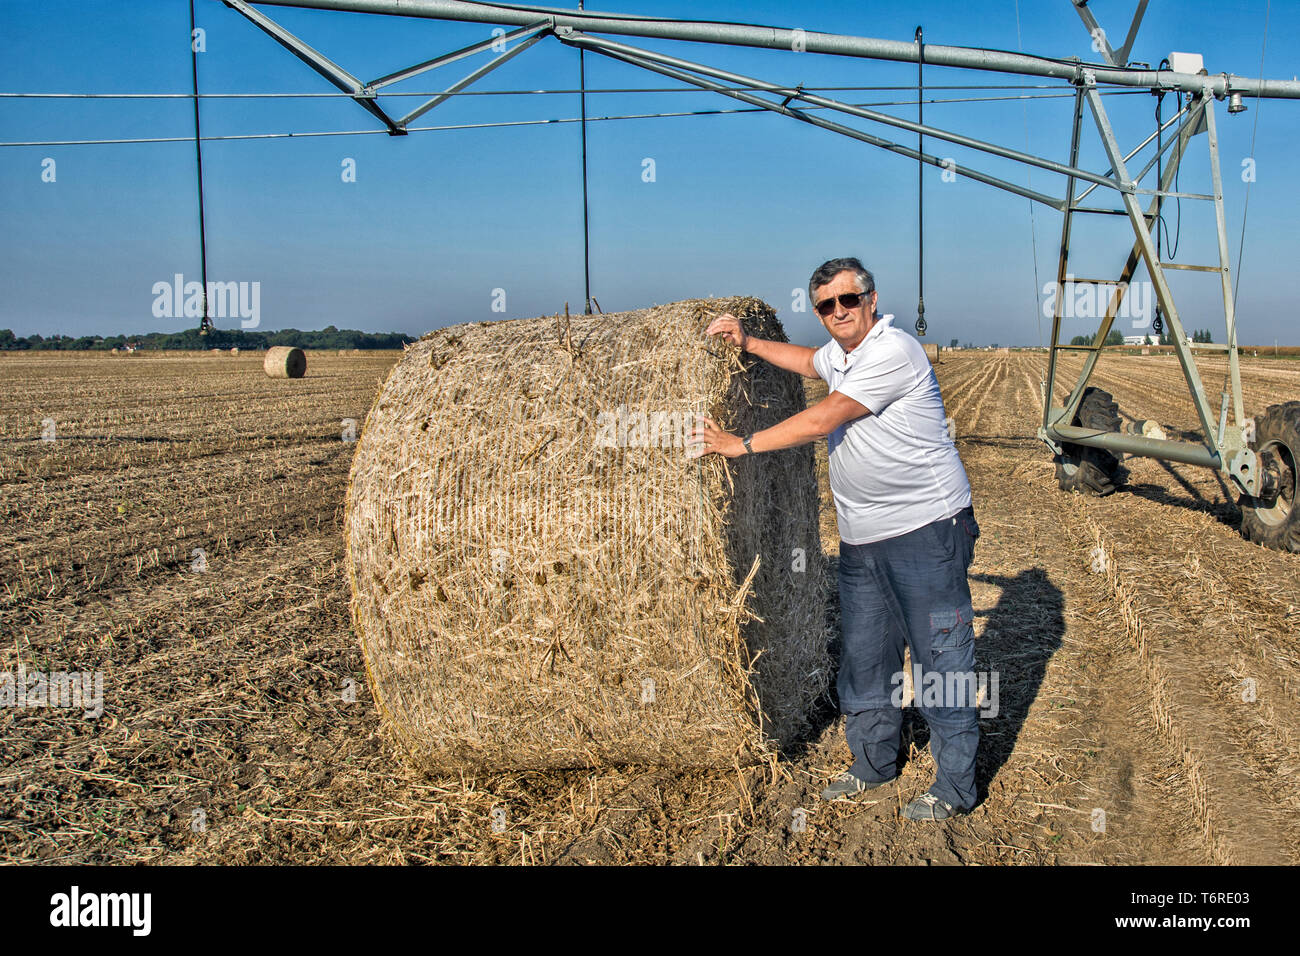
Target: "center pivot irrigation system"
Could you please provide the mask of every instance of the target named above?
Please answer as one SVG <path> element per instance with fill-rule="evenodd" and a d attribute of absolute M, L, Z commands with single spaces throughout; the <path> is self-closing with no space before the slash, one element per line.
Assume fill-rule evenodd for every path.
<path fill-rule="evenodd" d="M 1105 62 L 1094 63 L 985 49 L 924 44 L 919 28 L 914 43 L 726 22 L 676 20 L 508 3 L 481 3 L 458 0 L 265 0 L 258 4 L 491 24 L 515 29 L 365 83 L 243 0 L 223 0 L 375 116 L 391 135 L 404 135 L 410 123 L 545 38 L 631 65 L 932 165 L 1045 205 L 1063 214 L 1054 311 L 1038 436 L 1054 453 L 1061 488 L 1093 495 L 1109 494 L 1118 479 L 1118 453 L 1215 468 L 1239 491 L 1243 535 L 1268 547 L 1300 553 L 1300 510 L 1297 506 L 1297 458 L 1300 453 L 1300 400 L 1272 406 L 1256 421 L 1245 418 L 1238 361 L 1237 335 L 1216 126 L 1216 104 L 1226 100 L 1229 114 L 1244 111 L 1243 97 L 1300 99 L 1300 82 L 1254 79 L 1227 73 L 1208 74 L 1195 54 L 1171 54 L 1169 68 L 1129 65 L 1129 56 L 1149 0 L 1140 0 L 1122 47 L 1113 50 L 1084 0 L 1070 0 Z M 905 62 L 1063 80 L 1074 90 L 1069 161 L 1063 163 L 841 101 L 608 39 L 614 35 Z M 1167 325 L 1205 437 L 1201 444 L 1123 433 L 1112 396 L 1087 384 L 1140 261 L 1148 273 L 1157 301 L 1155 332 Z M 1116 278 L 1074 278 L 1069 272 L 1072 225 L 1077 215 L 1125 216 L 1135 237 Z M 1212 202 L 1217 226 L 1218 263 L 1198 264 L 1164 261 L 1158 222 L 1167 199 Z M 1227 335 L 1225 344 L 1190 343 L 1166 277 L 1168 269 L 1219 273 Z M 1131 151 L 1121 149 L 1103 102 L 1103 93 L 1128 88 L 1177 95 L 1179 108 Z M 924 152 L 925 136 L 1064 176 L 1064 195 L 1060 199 Z M 376 98 L 388 86 L 490 49 L 497 55 L 399 119 L 389 115 Z M 1113 286 L 1106 311 L 1090 346 L 1060 343 L 1066 284 Z M 1209 152 L 1211 192 L 1182 192 L 1176 176 L 1193 139 L 1203 134 Z M 1193 357 L 1194 348 L 1224 350 L 1228 367 L 1217 417 L 1214 413 Z M 1086 105 L 1110 165 L 1104 172 L 1092 172 L 1078 166 Z M 1083 368 L 1062 406 L 1053 405 L 1060 352 L 1086 352 Z M 918 135 L 916 149 L 826 118 L 830 112 Z M 1128 165 L 1153 144 L 1150 156 L 1135 174 Z M 1099 187 L 1112 203 L 1083 205 Z M 919 297 L 917 331 L 925 334 L 923 295 Z"/>

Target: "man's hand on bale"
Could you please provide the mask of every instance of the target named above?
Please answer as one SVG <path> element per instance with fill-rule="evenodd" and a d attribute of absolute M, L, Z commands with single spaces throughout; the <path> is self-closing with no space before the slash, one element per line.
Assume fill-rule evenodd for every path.
<path fill-rule="evenodd" d="M 721 335 L 731 344 L 746 350 L 749 343 L 749 337 L 744 331 L 739 320 L 729 313 L 724 313 L 712 321 L 706 330 L 706 335 Z"/>
<path fill-rule="evenodd" d="M 690 459 L 700 458 L 708 454 L 716 453 L 728 458 L 733 458 L 747 454 L 741 437 L 723 431 L 709 418 L 697 415 L 697 425 L 692 431 L 687 442 L 688 446 L 686 457 Z"/>

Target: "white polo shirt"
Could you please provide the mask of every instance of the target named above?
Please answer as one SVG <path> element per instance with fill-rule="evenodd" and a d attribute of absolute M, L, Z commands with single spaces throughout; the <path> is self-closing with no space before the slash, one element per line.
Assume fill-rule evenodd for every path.
<path fill-rule="evenodd" d="M 956 513 L 971 504 L 971 489 L 955 445 L 949 436 L 941 394 L 934 371 L 921 346 L 911 335 L 892 326 L 893 315 L 882 315 L 862 342 L 847 355 L 834 339 L 813 353 L 814 369 L 830 388 L 860 403 L 872 412 L 837 428 L 829 437 L 829 472 L 841 540 L 849 544 L 863 544 L 896 537 Z"/>

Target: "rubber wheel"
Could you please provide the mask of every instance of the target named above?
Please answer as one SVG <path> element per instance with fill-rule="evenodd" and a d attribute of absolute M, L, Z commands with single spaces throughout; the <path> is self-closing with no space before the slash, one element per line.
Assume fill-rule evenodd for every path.
<path fill-rule="evenodd" d="M 1062 454 L 1055 457 L 1057 478 L 1061 490 L 1097 497 L 1111 494 L 1123 478 L 1117 457 L 1102 449 L 1066 443 L 1062 443 Z M 1085 390 L 1072 425 L 1104 431 L 1120 432 L 1121 422 L 1117 405 L 1109 392 L 1088 386 Z"/>
<path fill-rule="evenodd" d="M 1269 407 L 1256 421 L 1254 449 L 1259 456 L 1261 471 L 1271 479 L 1271 494 L 1263 498 L 1243 497 L 1240 502 L 1242 510 L 1241 532 L 1246 539 L 1272 549 L 1300 553 L 1300 505 L 1297 501 L 1298 482 L 1297 463 L 1300 459 L 1300 402 L 1294 401 Z"/>

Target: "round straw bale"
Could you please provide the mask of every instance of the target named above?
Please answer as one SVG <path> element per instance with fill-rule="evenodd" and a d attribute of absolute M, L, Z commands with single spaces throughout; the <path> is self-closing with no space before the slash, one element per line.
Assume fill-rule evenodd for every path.
<path fill-rule="evenodd" d="M 232 347 L 230 350 L 230 354 L 233 356 L 237 356 L 240 352 L 239 347 Z"/>
<path fill-rule="evenodd" d="M 267 375 L 274 378 L 300 378 L 304 376 L 306 368 L 306 357 L 303 349 L 281 346 L 269 348 L 264 360 L 264 370 Z"/>
<path fill-rule="evenodd" d="M 1136 420 L 1129 424 L 1124 430 L 1129 433 L 1162 440 L 1167 439 L 1167 434 L 1157 421 L 1151 420 Z"/>
<path fill-rule="evenodd" d="M 427 770 L 581 767 L 628 763 L 728 767 L 759 758 L 808 733 L 810 710 L 827 689 L 826 575 L 820 543 L 818 487 L 812 446 L 736 458 L 687 459 L 685 440 L 699 412 L 736 434 L 764 429 L 805 407 L 800 379 L 703 333 L 711 319 L 724 311 L 739 315 L 750 333 L 782 341 L 786 338 L 772 309 L 755 298 L 686 301 L 615 315 L 462 324 L 427 335 L 407 351 L 388 376 L 364 425 L 351 468 L 345 518 L 346 560 L 352 591 L 351 612 L 377 705 L 416 765 Z"/>

